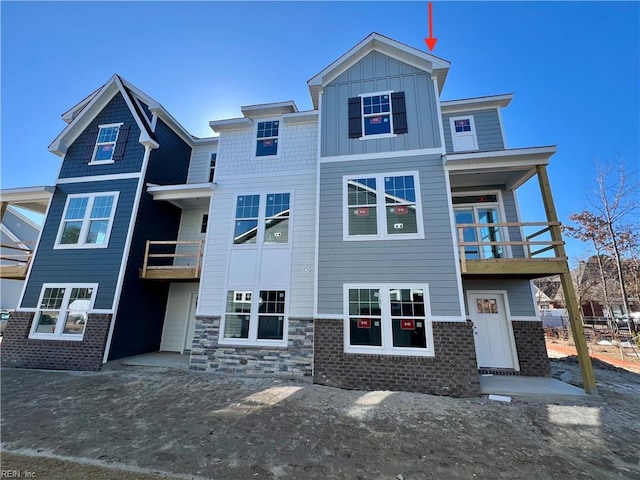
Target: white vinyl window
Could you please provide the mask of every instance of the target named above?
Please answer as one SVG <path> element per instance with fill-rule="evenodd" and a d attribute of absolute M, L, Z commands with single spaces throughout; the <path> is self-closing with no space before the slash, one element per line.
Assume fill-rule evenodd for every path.
<path fill-rule="evenodd" d="M 234 230 L 234 244 L 239 245 L 255 244 L 259 242 L 265 244 L 289 244 L 289 228 L 291 193 L 284 192 L 282 193 L 273 193 L 249 195 L 241 195 L 236 198 L 235 225 Z"/>
<path fill-rule="evenodd" d="M 502 208 L 499 195 L 495 193 L 467 194 L 460 193 L 452 197 L 456 225 L 475 224 L 479 226 L 462 228 L 464 242 L 475 243 L 481 243 L 485 245 L 465 245 L 465 256 L 467 260 L 491 259 L 511 257 L 511 250 L 506 246 L 494 244 L 508 240 L 508 229 L 496 225 L 502 222 Z M 456 228 L 459 241 L 460 228 Z"/>
<path fill-rule="evenodd" d="M 450 124 L 453 152 L 472 151 L 478 150 L 478 143 L 473 115 L 468 115 L 466 116 L 450 117 Z"/>
<path fill-rule="evenodd" d="M 424 238 L 424 233 L 420 197 L 418 172 L 404 172 L 402 173 L 391 173 L 347 176 L 343 177 L 344 188 L 343 193 L 344 207 L 343 230 L 343 240 L 414 239 Z"/>
<path fill-rule="evenodd" d="M 116 144 L 121 124 L 113 124 L 109 125 L 105 125 L 99 126 L 99 130 L 95 147 L 91 162 L 94 163 L 112 162 Z"/>
<path fill-rule="evenodd" d="M 286 343 L 285 334 L 287 310 L 286 295 L 286 290 L 259 290 L 256 295 L 252 290 L 228 290 L 226 298 L 225 313 L 221 329 L 220 343 L 243 345 L 249 344 L 282 346 Z"/>
<path fill-rule="evenodd" d="M 362 121 L 362 127 L 363 137 L 383 135 L 391 135 L 393 131 L 393 120 L 392 111 L 391 92 L 384 92 L 371 95 L 361 95 Z"/>
<path fill-rule="evenodd" d="M 272 121 L 257 122 L 256 139 L 256 156 L 273 156 L 277 155 L 278 151 L 279 121 L 276 120 Z"/>
<path fill-rule="evenodd" d="M 68 196 L 58 234 L 55 248 L 102 248 L 107 247 L 115 213 L 119 192 L 103 192 L 90 194 L 74 194 Z"/>
<path fill-rule="evenodd" d="M 88 314 L 93 308 L 98 284 L 45 284 L 43 287 L 29 337 L 39 339 L 76 340 L 82 340 L 88 318 Z"/>
<path fill-rule="evenodd" d="M 430 319 L 428 285 L 423 284 L 344 284 L 344 338 L 345 352 L 391 355 L 426 356 L 434 356 L 432 328 Z"/>

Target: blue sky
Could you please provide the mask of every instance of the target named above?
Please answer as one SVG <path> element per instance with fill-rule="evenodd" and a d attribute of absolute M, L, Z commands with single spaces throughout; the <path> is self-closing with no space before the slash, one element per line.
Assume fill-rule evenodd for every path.
<path fill-rule="evenodd" d="M 211 136 L 209 120 L 240 116 L 240 106 L 293 99 L 301 110 L 312 108 L 305 82 L 373 31 L 424 50 L 427 32 L 427 2 L 4 2 L 0 4 L 1 26 L 1 52 L 2 188 L 54 183 L 61 160 L 47 151 L 47 147 L 64 126 L 60 115 L 117 73 L 163 104 L 194 136 Z M 637 170 L 640 160 L 640 2 L 434 2 L 434 35 L 439 39 L 433 53 L 453 63 L 442 96 L 444 100 L 513 92 L 516 98 L 502 114 L 509 148 L 558 144 L 558 153 L 552 158 L 549 173 L 560 219 L 566 222 L 570 213 L 586 208 L 585 192 L 594 175 L 593 161 L 622 157 Z M 537 183 L 530 182 L 518 191 L 524 221 L 544 221 Z M 584 247 L 569 240 L 570 255 L 578 256 Z"/>

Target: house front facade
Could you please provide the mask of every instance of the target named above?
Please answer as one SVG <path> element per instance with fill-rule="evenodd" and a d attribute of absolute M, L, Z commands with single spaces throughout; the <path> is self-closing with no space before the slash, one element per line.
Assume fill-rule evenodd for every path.
<path fill-rule="evenodd" d="M 96 369 L 106 360 L 153 351 L 188 352 L 192 369 L 228 374 L 288 375 L 311 378 L 317 383 L 345 388 L 405 390 L 456 396 L 479 395 L 479 373 L 539 376 L 551 374 L 531 279 L 568 270 L 554 230 L 558 228 L 545 170 L 556 147 L 507 148 L 501 112 L 514 98 L 509 94 L 445 101 L 440 98 L 451 65 L 448 61 L 373 33 L 308 81 L 313 110 L 299 111 L 293 100 L 241 107 L 242 117 L 209 122 L 216 136 L 200 140 L 191 136 L 156 102 L 118 77 L 67 113 L 71 123 L 51 147 L 64 161 L 18 313 L 10 320 L 11 340 L 2 353 L 4 364 L 53 368 Z M 516 189 L 535 175 L 539 178 L 548 218 L 532 224 L 521 223 Z M 76 352 L 91 342 L 92 361 L 62 362 L 60 352 Z"/>

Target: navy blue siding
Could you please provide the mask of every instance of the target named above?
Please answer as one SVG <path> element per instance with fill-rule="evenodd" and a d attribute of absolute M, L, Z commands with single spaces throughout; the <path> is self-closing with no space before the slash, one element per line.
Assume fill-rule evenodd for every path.
<path fill-rule="evenodd" d="M 149 281 L 139 279 L 139 269 L 142 267 L 146 240 L 177 240 L 181 210 L 167 202 L 154 201 L 151 195 L 145 192 L 141 199 L 128 262 L 126 269 L 109 356 L 111 360 L 159 350 L 165 311 L 170 283 L 166 282 Z"/>
<path fill-rule="evenodd" d="M 114 97 L 96 117 L 77 139 L 70 145 L 64 159 L 60 173 L 59 178 L 64 178 L 138 172 L 141 170 L 144 153 L 144 146 L 139 143 L 140 130 L 130 110 L 121 94 L 117 93 Z M 123 159 L 104 165 L 88 165 L 88 161 L 83 158 L 90 132 L 97 129 L 100 124 L 122 123 L 131 126 Z"/>
<path fill-rule="evenodd" d="M 135 179 L 123 180 L 58 185 L 52 199 L 48 215 L 45 221 L 41 238 L 21 306 L 25 308 L 36 308 L 43 283 L 99 283 L 95 305 L 95 309 L 112 309 L 113 301 L 138 181 Z M 108 246 L 104 248 L 53 249 L 68 195 L 86 193 L 105 192 L 120 191 Z"/>
<path fill-rule="evenodd" d="M 191 154 L 191 148 L 178 136 L 159 118 L 156 127 L 155 134 L 159 144 L 159 148 L 152 151 L 146 177 L 146 182 L 154 183 L 159 185 L 180 184 L 186 183 L 188 173 Z"/>

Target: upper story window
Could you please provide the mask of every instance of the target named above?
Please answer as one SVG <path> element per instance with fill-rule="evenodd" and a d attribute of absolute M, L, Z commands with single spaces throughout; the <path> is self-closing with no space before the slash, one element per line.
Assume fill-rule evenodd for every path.
<path fill-rule="evenodd" d="M 264 156 L 277 155 L 277 151 L 279 130 L 279 121 L 274 121 L 258 122 L 257 127 L 257 137 L 256 156 Z"/>
<path fill-rule="evenodd" d="M 415 239 L 424 237 L 422 216 L 419 195 L 419 187 L 418 174 L 413 172 L 398 174 L 381 174 L 353 177 L 343 177 L 344 181 L 345 214 L 343 226 L 344 230 L 343 239 L 348 240 L 371 240 L 408 238 Z"/>
<path fill-rule="evenodd" d="M 118 196 L 118 192 L 72 195 L 68 195 L 59 231 L 55 248 L 103 248 L 107 246 L 114 218 Z"/>
<path fill-rule="evenodd" d="M 502 242 L 507 236 L 507 230 L 495 225 L 501 222 L 499 197 L 494 194 L 481 194 L 479 195 L 460 195 L 452 197 L 456 225 L 467 224 L 475 224 L 475 227 L 464 227 L 456 229 L 459 237 L 461 228 L 464 242 L 477 243 L 479 245 L 465 245 L 465 257 L 470 260 L 499 258 L 503 258 L 508 255 L 503 245 L 490 244 Z M 489 243 L 489 245 L 480 245 L 480 243 Z"/>
<path fill-rule="evenodd" d="M 30 338 L 70 340 L 81 340 L 85 329 L 88 313 L 93 307 L 97 284 L 45 284 L 42 289 L 40 299 L 31 329 Z"/>
<path fill-rule="evenodd" d="M 474 121 L 474 117 L 471 115 L 464 116 L 450 117 L 450 123 L 452 144 L 454 152 L 465 151 L 471 151 L 478 150 L 477 138 Z"/>
<path fill-rule="evenodd" d="M 404 92 L 378 92 L 371 94 L 365 94 L 349 99 L 349 138 L 379 138 L 383 136 L 391 136 L 408 132 L 405 99 Z"/>
<path fill-rule="evenodd" d="M 255 244 L 259 241 L 265 244 L 284 244 L 289 243 L 290 193 L 271 193 L 260 195 L 245 195 L 237 197 L 236 204 L 234 239 L 234 244 Z"/>
<path fill-rule="evenodd" d="M 209 173 L 209 177 L 208 181 L 213 183 L 214 179 L 215 169 L 216 164 L 217 154 L 215 153 L 211 153 L 210 162 Z"/>
<path fill-rule="evenodd" d="M 95 165 L 112 163 L 123 158 L 130 129 L 130 125 L 125 125 L 121 123 L 114 123 L 116 124 L 100 125 L 88 134 L 83 160 L 88 161 L 90 165 Z"/>

